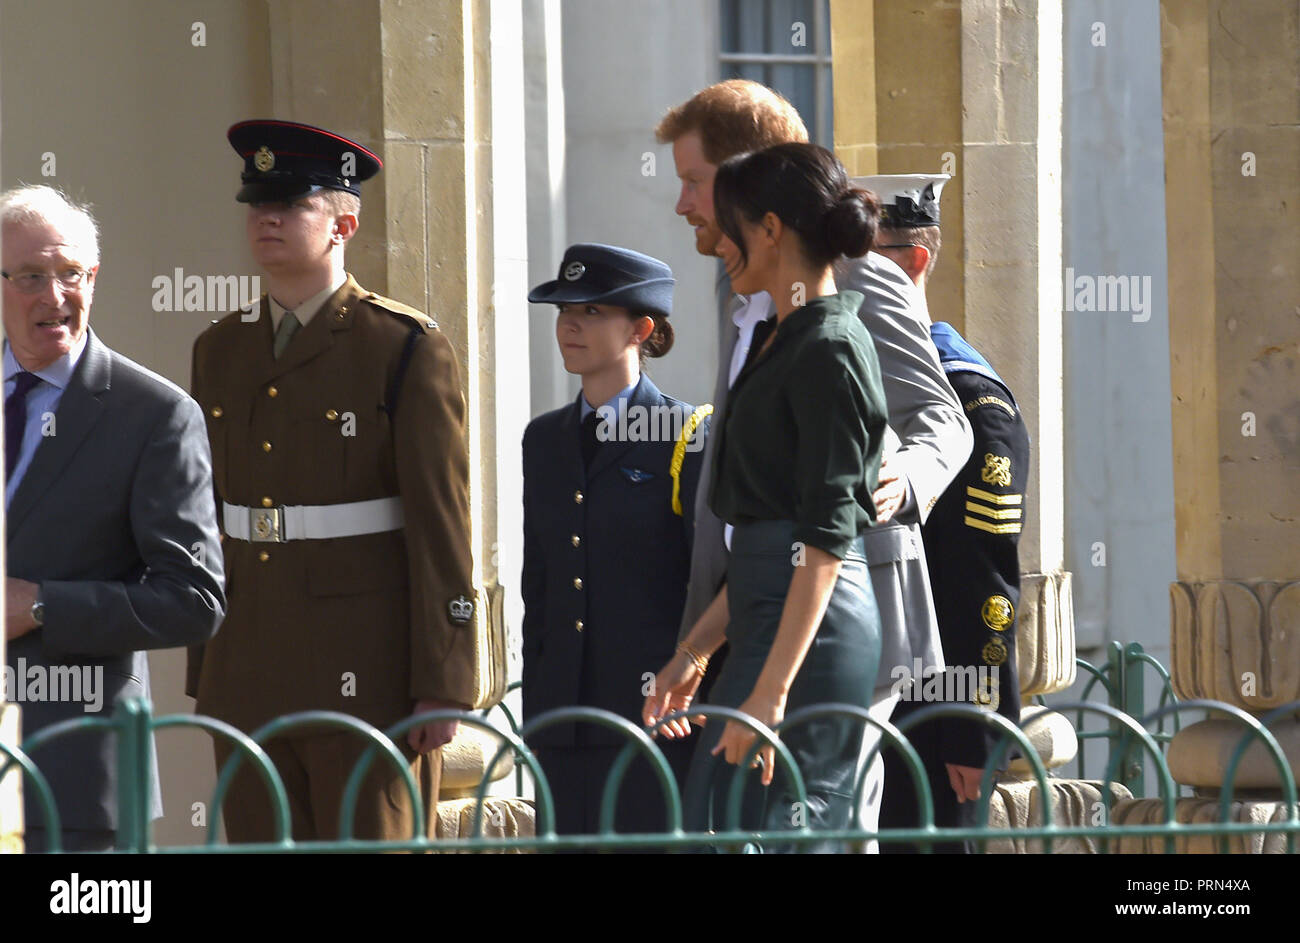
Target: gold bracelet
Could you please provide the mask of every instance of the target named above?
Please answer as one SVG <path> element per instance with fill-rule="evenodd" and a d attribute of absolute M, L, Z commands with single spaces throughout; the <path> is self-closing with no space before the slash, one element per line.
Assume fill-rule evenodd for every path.
<path fill-rule="evenodd" d="M 702 675 L 706 673 L 709 662 L 709 657 L 704 655 L 684 642 L 682 642 L 676 647 L 678 652 L 686 654 L 691 660 Z"/>

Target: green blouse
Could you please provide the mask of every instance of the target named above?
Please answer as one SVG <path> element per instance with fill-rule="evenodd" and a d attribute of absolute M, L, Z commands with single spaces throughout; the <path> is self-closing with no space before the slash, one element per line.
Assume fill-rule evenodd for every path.
<path fill-rule="evenodd" d="M 887 414 L 874 342 L 857 315 L 864 296 L 849 290 L 812 300 L 782 321 L 769 348 L 760 355 L 753 352 L 729 393 L 723 420 L 713 428 L 720 435 L 710 503 L 717 516 L 735 525 L 762 520 L 794 520 L 794 538 L 842 559 L 855 539 L 876 520 L 872 492 L 876 486 Z"/>

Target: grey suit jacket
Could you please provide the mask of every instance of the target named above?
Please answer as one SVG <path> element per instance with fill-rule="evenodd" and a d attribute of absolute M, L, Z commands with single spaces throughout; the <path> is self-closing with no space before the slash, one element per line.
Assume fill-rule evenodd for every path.
<path fill-rule="evenodd" d="M 865 297 L 859 315 L 875 341 L 896 449 L 888 459 L 908 479 L 908 502 L 889 524 L 871 528 L 863 538 L 881 619 L 882 651 L 877 686 L 889 684 L 894 667 L 902 664 L 912 671 L 918 658 L 922 667 L 944 663 L 919 526 L 968 458 L 972 447 L 971 429 L 939 362 L 922 297 L 903 271 L 881 255 L 870 253 L 861 259 L 842 259 L 834 271 L 838 288 L 860 291 Z M 707 506 L 716 444 L 723 436 L 712 436 L 705 458 L 697 500 L 691 576 L 681 630 L 683 638 L 718 592 L 725 579 L 727 553 L 723 539 L 723 525 Z M 719 370 L 714 399 L 715 417 L 721 423 L 727 395 L 730 358 L 739 334 L 730 316 L 735 309 L 728 279 L 723 275 L 719 283 Z"/>
<path fill-rule="evenodd" d="M 67 719 L 108 715 L 122 698 L 150 696 L 146 650 L 199 643 L 213 636 L 225 612 L 224 581 L 205 424 L 199 406 L 181 389 L 106 347 L 92 332 L 54 415 L 53 433 L 42 440 L 9 506 L 6 519 L 7 575 L 40 583 L 45 625 L 9 643 L 5 654 L 20 700 L 24 741 L 43 728 Z M 80 734 L 58 738 L 31 755 L 52 786 L 64 829 L 115 829 L 117 825 L 115 738 L 104 734 Z M 31 789 L 25 789 L 27 828 L 44 828 L 44 817 Z M 156 761 L 152 763 L 153 816 L 162 815 Z M 38 693 L 31 681 L 63 679 L 58 691 L 49 683 Z"/>
<path fill-rule="evenodd" d="M 725 579 L 728 553 L 724 538 L 724 524 L 713 512 L 708 503 L 719 436 L 711 435 L 705 449 L 696 493 L 691 563 L 687 594 L 678 640 L 683 640 L 717 594 Z M 716 285 L 718 318 L 717 327 L 719 362 L 712 403 L 714 424 L 722 422 L 729 389 L 729 367 L 739 333 L 732 316 L 737 307 L 738 297 L 731 291 L 730 280 L 720 263 L 718 267 L 719 278 Z"/>

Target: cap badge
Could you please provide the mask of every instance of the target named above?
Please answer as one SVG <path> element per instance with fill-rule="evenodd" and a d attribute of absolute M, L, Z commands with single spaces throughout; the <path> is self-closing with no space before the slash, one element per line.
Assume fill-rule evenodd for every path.
<path fill-rule="evenodd" d="M 448 610 L 451 621 L 459 625 L 467 624 L 473 615 L 474 604 L 462 594 L 448 603 Z"/>
<path fill-rule="evenodd" d="M 583 263 L 575 261 L 566 266 L 563 273 L 564 280 L 572 281 L 576 281 L 584 274 L 586 269 Z"/>
<path fill-rule="evenodd" d="M 255 153 L 253 159 L 254 167 L 260 172 L 267 172 L 273 169 L 275 165 L 275 156 L 266 145 L 262 145 Z"/>

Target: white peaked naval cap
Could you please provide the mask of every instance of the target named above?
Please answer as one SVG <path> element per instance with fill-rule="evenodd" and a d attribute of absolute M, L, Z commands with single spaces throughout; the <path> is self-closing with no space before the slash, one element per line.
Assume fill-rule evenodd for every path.
<path fill-rule="evenodd" d="M 882 205 L 881 225 L 888 228 L 904 228 L 940 225 L 939 201 L 942 188 L 952 177 L 947 174 L 899 174 L 867 176 L 854 178 L 850 182 L 855 186 L 874 192 Z"/>

